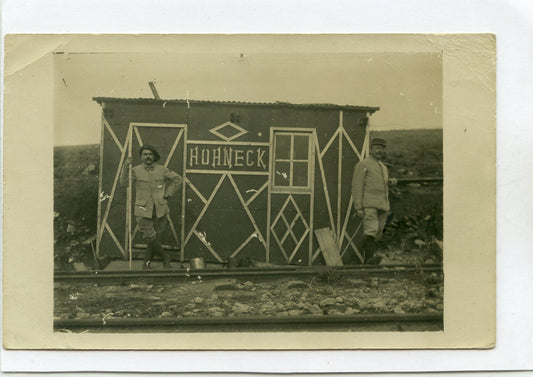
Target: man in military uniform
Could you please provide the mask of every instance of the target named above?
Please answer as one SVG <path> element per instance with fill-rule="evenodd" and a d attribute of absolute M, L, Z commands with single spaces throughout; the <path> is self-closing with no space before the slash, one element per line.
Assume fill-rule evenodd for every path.
<path fill-rule="evenodd" d="M 167 225 L 167 215 L 169 211 L 167 200 L 180 189 L 183 181 L 181 176 L 167 168 L 155 163 L 161 158 L 154 146 L 144 145 L 139 149 L 139 155 L 143 163 L 131 169 L 132 182 L 135 186 L 136 190 L 134 213 L 139 230 L 147 244 L 147 248 L 144 260 L 143 269 L 151 269 L 151 261 L 155 254 L 160 255 L 166 269 L 171 268 L 169 253 L 161 247 L 161 236 Z M 120 179 L 122 186 L 128 186 L 128 174 L 132 159 L 127 157 L 122 170 Z"/>
<path fill-rule="evenodd" d="M 379 264 L 382 259 L 378 256 L 374 256 L 377 249 L 377 242 L 381 237 L 390 208 L 388 187 L 389 181 L 388 168 L 381 162 L 385 157 L 386 141 L 381 138 L 374 138 L 371 143 L 370 152 L 369 156 L 356 164 L 353 177 L 352 186 L 352 195 L 354 203 L 354 207 L 359 217 L 363 219 L 364 237 L 358 246 L 361 251 L 364 251 L 364 264 Z"/>

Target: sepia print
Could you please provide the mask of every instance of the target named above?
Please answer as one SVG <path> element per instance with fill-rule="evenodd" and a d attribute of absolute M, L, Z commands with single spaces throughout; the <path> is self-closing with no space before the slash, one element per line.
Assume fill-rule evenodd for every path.
<path fill-rule="evenodd" d="M 364 333 L 383 347 L 381 334 L 412 334 L 411 348 L 439 346 L 423 340 L 425 336 L 446 337 L 447 328 L 449 270 L 453 273 L 445 241 L 443 114 L 444 54 L 440 49 L 389 50 L 291 51 L 303 38 L 319 40 L 325 36 L 204 36 L 195 51 L 137 52 L 87 51 L 87 42 L 81 50 L 57 49 L 52 52 L 54 121 L 53 126 L 53 333 L 62 336 L 120 333 L 198 333 L 254 333 L 266 339 L 276 333 L 339 334 L 346 338 L 338 344 L 294 342 L 288 348 L 340 348 L 352 333 Z M 225 340 L 217 344 L 198 343 L 190 348 L 255 348 Z M 287 49 L 260 49 L 251 44 L 254 40 L 282 42 Z M 192 36 L 181 36 L 173 46 L 192 46 Z M 164 348 L 183 348 L 188 346 L 165 343 Z M 88 40 L 105 37 L 87 36 Z"/>

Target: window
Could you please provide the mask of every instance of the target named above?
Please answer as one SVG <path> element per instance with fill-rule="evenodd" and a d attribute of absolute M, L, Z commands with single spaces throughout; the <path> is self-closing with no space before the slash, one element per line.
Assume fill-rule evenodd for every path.
<path fill-rule="evenodd" d="M 274 168 L 273 173 L 274 177 L 273 188 L 280 188 L 310 189 L 311 184 L 310 173 L 310 139 L 311 133 L 307 132 L 286 132 L 274 131 Z"/>

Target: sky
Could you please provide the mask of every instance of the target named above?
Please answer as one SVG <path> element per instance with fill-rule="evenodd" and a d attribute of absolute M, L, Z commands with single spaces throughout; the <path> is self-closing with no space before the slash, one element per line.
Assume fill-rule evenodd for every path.
<path fill-rule="evenodd" d="M 54 90 L 55 122 L 54 145 L 96 144 L 100 142 L 101 108 L 92 98 L 97 96 L 125 98 L 154 98 L 147 82 L 154 81 L 161 99 L 223 100 L 253 102 L 329 103 L 344 105 L 377 106 L 381 109 L 370 117 L 371 130 L 410 129 L 442 129 L 442 56 L 438 53 L 387 53 L 371 52 L 363 53 L 255 52 L 217 52 L 172 53 L 63 53 L 54 55 Z"/>

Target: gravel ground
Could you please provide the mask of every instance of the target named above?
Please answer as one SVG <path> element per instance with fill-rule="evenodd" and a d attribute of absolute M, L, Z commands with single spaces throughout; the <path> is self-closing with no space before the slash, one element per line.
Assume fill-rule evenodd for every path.
<path fill-rule="evenodd" d="M 356 278 L 343 276 L 332 272 L 309 280 L 283 279 L 260 281 L 242 281 L 231 279 L 202 280 L 201 276 L 191 276 L 184 281 L 164 282 L 141 280 L 135 283 L 119 284 L 83 284 L 55 283 L 55 310 L 54 319 L 96 319 L 115 318 L 204 318 L 252 316 L 348 315 L 380 313 L 424 313 L 439 312 L 443 310 L 443 275 L 435 273 L 406 277 L 384 278 Z"/>

